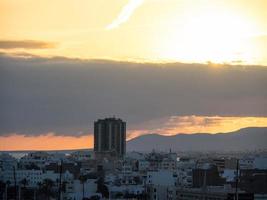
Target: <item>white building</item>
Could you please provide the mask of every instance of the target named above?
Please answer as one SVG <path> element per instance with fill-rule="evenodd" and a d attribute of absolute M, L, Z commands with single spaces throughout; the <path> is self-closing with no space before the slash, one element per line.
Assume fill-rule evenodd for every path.
<path fill-rule="evenodd" d="M 33 163 L 39 167 L 42 168 L 50 161 L 51 161 L 53 156 L 52 155 L 47 153 L 48 152 L 41 151 L 37 151 L 39 152 L 31 152 L 27 155 L 21 158 L 20 161 L 21 165 L 31 165 Z"/>
<path fill-rule="evenodd" d="M 169 200 L 176 199 L 175 193 L 176 195 L 177 179 L 177 174 L 174 172 L 167 170 L 161 170 L 159 171 L 151 171 L 147 172 L 147 179 L 146 184 L 147 188 L 147 192 L 149 196 L 149 199 L 157 200 L 160 199 L 165 199 Z"/>
<path fill-rule="evenodd" d="M 239 163 L 240 169 L 253 169 L 254 167 L 254 158 L 248 157 L 247 158 L 243 158 L 239 160 Z"/>
<path fill-rule="evenodd" d="M 176 169 L 176 165 L 177 161 L 176 159 L 173 159 L 169 157 L 165 158 L 162 159 L 164 160 L 162 160 L 160 165 L 160 169 L 165 170 L 169 170 L 174 171 Z"/>
<path fill-rule="evenodd" d="M 234 182 L 235 180 L 237 171 L 234 169 L 224 169 L 223 174 L 222 172 L 221 177 L 225 178 L 226 180 L 226 182 Z"/>
<path fill-rule="evenodd" d="M 72 153 L 71 153 L 70 157 L 77 161 L 80 161 L 91 160 L 95 158 L 95 155 L 93 151 L 86 150 L 84 151 L 76 151 Z"/>
<path fill-rule="evenodd" d="M 183 160 L 179 160 L 177 163 L 177 169 L 178 181 L 178 185 L 185 187 L 191 187 L 192 185 L 192 172 L 193 170 L 196 166 L 196 162 L 192 159 L 187 159 Z"/>
<path fill-rule="evenodd" d="M 256 169 L 267 169 L 267 157 L 255 157 L 253 164 L 253 168 Z"/>
<path fill-rule="evenodd" d="M 4 170 L 8 170 L 8 169 L 12 170 L 14 169 L 12 168 L 17 166 L 17 160 L 13 157 L 10 155 L 6 153 L 2 153 L 1 155 L 0 153 L 0 169 Z"/>
<path fill-rule="evenodd" d="M 141 159 L 143 160 L 138 160 L 138 170 L 141 171 L 147 171 L 149 168 L 150 164 L 147 160 Z"/>

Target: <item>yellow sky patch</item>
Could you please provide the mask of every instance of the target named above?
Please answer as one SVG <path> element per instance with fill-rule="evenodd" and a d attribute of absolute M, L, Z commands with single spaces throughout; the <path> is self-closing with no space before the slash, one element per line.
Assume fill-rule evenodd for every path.
<path fill-rule="evenodd" d="M 254 38 L 267 35 L 266 14 L 267 2 L 263 0 L 249 1 L 242 0 L 234 1 L 229 0 L 217 1 L 203 0 L 199 1 L 185 0 L 178 1 L 170 0 L 129 1 L 125 0 L 112 1 L 100 0 L 95 1 L 47 0 L 36 1 L 32 0 L 0 0 L 0 11 L 1 15 L 0 24 L 1 29 L 0 40 L 33 40 L 54 42 L 59 44 L 55 49 L 25 49 L 26 52 L 44 56 L 60 56 L 86 58 L 105 58 L 121 60 L 173 61 L 188 62 L 201 62 L 234 63 L 267 65 L 267 44 L 267 38 L 257 44 Z M 109 25 L 113 27 L 110 31 L 105 30 Z"/>

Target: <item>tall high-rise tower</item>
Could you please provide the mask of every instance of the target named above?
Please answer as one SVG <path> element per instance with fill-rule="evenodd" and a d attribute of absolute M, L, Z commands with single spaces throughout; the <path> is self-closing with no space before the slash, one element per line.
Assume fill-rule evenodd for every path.
<path fill-rule="evenodd" d="M 94 124 L 94 150 L 96 154 L 101 154 L 110 153 L 110 155 L 113 155 L 118 157 L 122 157 L 125 155 L 126 149 L 126 122 L 124 122 L 120 119 L 112 118 L 104 118 L 106 119 L 101 119 L 97 120 Z"/>

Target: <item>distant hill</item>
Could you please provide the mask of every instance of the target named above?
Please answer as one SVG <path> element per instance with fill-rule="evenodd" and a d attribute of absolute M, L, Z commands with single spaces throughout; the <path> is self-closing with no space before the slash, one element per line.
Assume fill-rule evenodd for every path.
<path fill-rule="evenodd" d="M 249 151 L 261 149 L 267 149 L 267 127 L 261 128 L 251 127 L 247 127 L 234 132 L 225 133 L 209 134 L 205 133 L 189 134 L 179 134 L 171 136 L 166 136 L 155 134 L 149 134 L 137 137 L 127 142 L 127 151 L 151 151 L 152 149 L 166 151 L 170 149 L 177 151 L 244 151 L 248 150 Z"/>

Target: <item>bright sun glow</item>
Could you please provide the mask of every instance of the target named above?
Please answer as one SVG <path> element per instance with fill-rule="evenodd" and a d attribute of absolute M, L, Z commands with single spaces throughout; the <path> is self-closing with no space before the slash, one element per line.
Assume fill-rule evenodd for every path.
<path fill-rule="evenodd" d="M 0 25 L 1 29 L 0 34 L 1 41 L 17 41 L 34 40 L 44 42 L 51 42 L 55 44 L 52 48 L 0 48 L 0 52 L 12 54 L 23 52 L 35 55 L 48 57 L 59 56 L 88 59 L 105 59 L 134 61 L 173 62 L 205 63 L 207 62 L 218 63 L 267 65 L 267 40 L 266 11 L 267 1 L 235 1 L 229 0 L 215 1 L 201 0 L 197 1 L 191 0 L 147 0 L 129 1 L 131 0 L 109 1 L 102 0 L 92 1 L 82 1 L 62 0 L 53 1 L 43 0 L 38 1 L 32 0 L 0 0 L 0 10 L 1 16 Z"/>
<path fill-rule="evenodd" d="M 246 40 L 256 34 L 255 27 L 247 20 L 239 16 L 241 15 L 233 14 L 222 10 L 208 9 L 194 15 L 189 15 L 186 17 L 184 25 L 174 30 L 172 35 L 164 45 L 164 47 L 160 53 L 163 58 L 171 60 L 182 60 L 186 62 L 205 62 L 209 61 L 217 63 L 230 63 L 234 62 L 251 63 L 256 56 L 251 45 Z"/>

